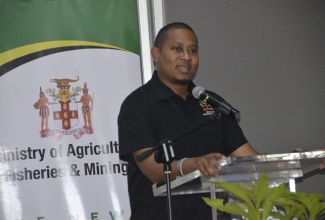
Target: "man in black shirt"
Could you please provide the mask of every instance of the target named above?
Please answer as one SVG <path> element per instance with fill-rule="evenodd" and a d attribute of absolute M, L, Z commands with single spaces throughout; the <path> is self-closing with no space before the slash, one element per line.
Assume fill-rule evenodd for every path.
<path fill-rule="evenodd" d="M 128 162 L 128 185 L 131 207 L 131 220 L 150 219 L 159 219 L 164 220 L 168 219 L 166 197 L 153 197 L 152 187 L 153 183 L 165 182 L 165 176 L 163 164 L 156 162 L 153 155 L 140 162 L 136 160 L 137 156 L 156 145 L 162 140 L 173 137 L 188 128 L 196 125 L 215 113 L 213 108 L 209 104 L 194 98 L 191 91 L 195 86 L 192 81 L 196 74 L 199 65 L 198 44 L 198 39 L 192 28 L 183 23 L 172 23 L 162 28 L 156 38 L 154 46 L 151 51 L 156 68 L 151 80 L 130 94 L 122 104 L 118 120 L 119 132 L 120 159 Z M 249 156 L 259 154 L 249 145 L 237 121 L 227 116 L 222 117 L 182 138 L 174 144 L 175 159 L 171 164 L 171 180 L 199 169 L 206 176 L 217 176 L 214 169 L 220 169 L 218 162 L 223 156 Z M 174 219 L 188 220 L 211 219 L 211 208 L 204 203 L 199 193 L 191 195 L 184 195 L 172 196 L 172 213 Z"/>

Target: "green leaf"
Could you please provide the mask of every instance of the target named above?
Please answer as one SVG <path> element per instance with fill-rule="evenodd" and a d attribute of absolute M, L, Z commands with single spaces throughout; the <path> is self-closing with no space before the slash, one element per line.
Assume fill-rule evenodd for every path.
<path fill-rule="evenodd" d="M 224 212 L 236 215 L 243 216 L 248 218 L 249 217 L 247 212 L 245 210 L 238 206 L 234 204 L 230 204 L 228 203 L 224 204 L 224 200 L 222 199 L 213 199 L 206 197 L 202 197 L 206 204 L 213 208 L 214 208 L 223 212 Z"/>
<path fill-rule="evenodd" d="M 260 214 L 259 209 L 249 208 L 248 210 L 248 214 L 249 218 L 247 219 L 260 219 Z"/>
<path fill-rule="evenodd" d="M 308 215 L 307 214 L 305 205 L 298 203 L 293 200 L 283 197 L 281 198 L 280 197 L 273 199 L 273 201 L 276 204 L 284 207 L 286 211 L 287 215 L 287 216 L 292 217 L 296 217 Z"/>
<path fill-rule="evenodd" d="M 274 206 L 274 203 L 270 200 L 266 200 L 268 201 L 265 201 L 262 207 L 263 212 L 262 215 L 262 220 L 268 219 L 267 218 L 271 213 L 272 210 Z"/>
<path fill-rule="evenodd" d="M 325 204 L 322 204 L 322 205 L 321 209 L 317 215 L 317 218 L 319 218 L 323 215 L 325 215 Z"/>
<path fill-rule="evenodd" d="M 325 203 L 323 202 L 319 202 L 315 204 L 314 205 L 313 207 L 310 211 L 309 209 L 310 213 L 310 218 L 311 220 L 313 219 L 317 219 L 317 217 L 320 217 L 324 212 L 325 214 Z"/>
<path fill-rule="evenodd" d="M 271 212 L 269 216 L 271 216 L 277 219 L 284 220 L 289 220 L 292 218 L 290 218 L 287 216 L 286 216 L 279 212 Z"/>
<path fill-rule="evenodd" d="M 258 205 L 258 207 L 267 196 L 269 191 L 268 187 L 269 183 L 269 180 L 267 176 L 263 173 L 259 179 L 257 183 L 256 187 L 253 187 L 254 195 L 255 193 L 256 202 Z"/>
<path fill-rule="evenodd" d="M 221 188 L 227 191 L 243 200 L 250 208 L 255 208 L 255 206 L 252 200 L 254 196 L 253 196 L 252 192 L 245 188 L 237 184 L 222 182 L 217 182 L 216 185 Z"/>
<path fill-rule="evenodd" d="M 270 199 L 274 199 L 279 197 L 283 197 L 283 196 L 287 191 L 286 184 L 284 183 L 280 184 L 279 186 L 275 187 L 269 189 L 270 192 L 269 197 Z"/>

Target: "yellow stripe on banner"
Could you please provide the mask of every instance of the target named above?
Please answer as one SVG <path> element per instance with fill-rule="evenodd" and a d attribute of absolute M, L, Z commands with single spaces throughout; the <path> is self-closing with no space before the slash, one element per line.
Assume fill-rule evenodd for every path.
<path fill-rule="evenodd" d="M 68 41 L 54 41 L 37 43 L 24 46 L 13 49 L 0 54 L 0 66 L 18 58 L 22 57 L 35 52 L 38 52 L 43 50 L 56 48 L 70 46 L 94 46 L 106 48 L 115 49 L 126 51 L 128 51 L 127 50 L 117 47 L 110 45 L 95 42 L 85 41 L 76 41 L 70 40 L 72 41 L 66 40 Z"/>

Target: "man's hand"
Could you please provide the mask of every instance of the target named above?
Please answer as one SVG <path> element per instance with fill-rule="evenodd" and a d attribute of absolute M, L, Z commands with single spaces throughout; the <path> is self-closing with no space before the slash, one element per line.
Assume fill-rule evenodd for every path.
<path fill-rule="evenodd" d="M 221 170 L 221 167 L 218 162 L 221 159 L 225 156 L 219 153 L 211 153 L 206 155 L 198 157 L 190 158 L 185 161 L 184 162 L 183 169 L 185 169 L 185 167 L 192 166 L 192 169 L 190 170 L 199 170 L 206 176 L 212 176 L 214 177 L 218 175 L 217 172 L 217 170 Z"/>

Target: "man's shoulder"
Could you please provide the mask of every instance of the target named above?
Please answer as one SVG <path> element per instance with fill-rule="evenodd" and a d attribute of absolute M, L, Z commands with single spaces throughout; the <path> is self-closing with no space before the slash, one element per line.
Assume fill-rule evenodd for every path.
<path fill-rule="evenodd" d="M 130 103 L 130 104 L 135 103 L 137 104 L 146 103 L 151 99 L 155 97 L 154 96 L 152 89 L 151 89 L 149 84 L 144 84 L 129 94 L 125 99 L 123 103 L 127 104 Z"/>

